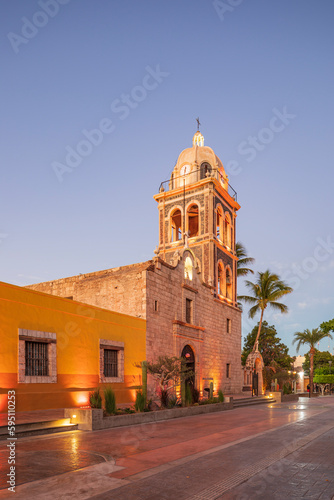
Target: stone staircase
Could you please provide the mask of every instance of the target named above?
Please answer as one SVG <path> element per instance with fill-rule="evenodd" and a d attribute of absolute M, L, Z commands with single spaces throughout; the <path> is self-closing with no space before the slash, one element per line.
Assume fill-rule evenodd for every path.
<path fill-rule="evenodd" d="M 255 397 L 250 397 L 238 399 L 233 399 L 233 408 L 245 407 L 247 406 L 265 404 L 275 403 L 276 401 L 273 397 L 259 396 L 253 396 Z"/>
<path fill-rule="evenodd" d="M 63 418 L 63 419 L 34 422 L 17 424 L 15 427 L 15 435 L 11 437 L 8 433 L 8 426 L 0 426 L 0 441 L 9 439 L 14 437 L 17 438 L 23 437 L 56 433 L 63 432 L 73 431 L 78 429 L 78 424 L 70 424 L 70 418 Z"/>

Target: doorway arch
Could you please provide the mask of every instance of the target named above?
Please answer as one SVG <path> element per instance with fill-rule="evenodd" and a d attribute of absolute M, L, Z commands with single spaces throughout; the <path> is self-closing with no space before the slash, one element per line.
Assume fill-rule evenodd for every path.
<path fill-rule="evenodd" d="M 195 355 L 193 350 L 191 346 L 187 344 L 183 348 L 181 355 L 185 367 L 189 370 L 193 373 L 184 380 L 185 388 L 189 387 L 192 393 L 195 387 Z"/>
<path fill-rule="evenodd" d="M 248 356 L 246 361 L 246 365 L 244 369 L 244 375 L 245 385 L 243 390 L 252 390 L 253 394 L 255 391 L 255 395 L 263 395 L 263 370 L 264 364 L 262 356 L 258 350 L 256 346 L 256 350 L 251 352 Z M 249 384 L 251 376 L 251 386 Z"/>

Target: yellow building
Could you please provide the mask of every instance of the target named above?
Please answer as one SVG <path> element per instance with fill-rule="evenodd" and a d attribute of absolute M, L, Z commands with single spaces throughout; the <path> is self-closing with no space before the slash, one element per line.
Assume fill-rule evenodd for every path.
<path fill-rule="evenodd" d="M 90 391 L 99 386 L 111 385 L 116 394 L 117 403 L 132 402 L 135 398 L 135 391 L 129 387 L 140 384 L 141 370 L 134 365 L 146 359 L 146 324 L 145 320 L 59 297 L 0 282 L 0 412 L 7 412 L 7 390 L 16 390 L 16 411 L 86 406 L 88 404 Z"/>

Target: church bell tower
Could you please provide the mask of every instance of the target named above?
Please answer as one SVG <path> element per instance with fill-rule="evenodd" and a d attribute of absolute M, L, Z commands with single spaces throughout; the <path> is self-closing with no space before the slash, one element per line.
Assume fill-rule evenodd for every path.
<path fill-rule="evenodd" d="M 190 250 L 196 259 L 196 266 L 203 282 L 212 289 L 212 293 L 220 300 L 233 306 L 237 305 L 236 283 L 237 275 L 237 259 L 235 250 L 236 236 L 236 214 L 240 206 L 237 202 L 237 194 L 230 185 L 222 163 L 211 148 L 204 145 L 204 137 L 198 130 L 193 137 L 192 147 L 183 150 L 179 156 L 170 178 L 160 184 L 159 194 L 153 196 L 158 203 L 159 217 L 159 244 L 156 251 L 158 257 L 175 267 L 181 259 L 185 250 Z"/>

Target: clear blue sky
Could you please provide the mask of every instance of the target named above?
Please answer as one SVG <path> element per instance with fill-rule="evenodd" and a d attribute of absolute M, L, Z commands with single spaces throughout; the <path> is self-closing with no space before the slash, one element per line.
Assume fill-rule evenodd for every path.
<path fill-rule="evenodd" d="M 286 301 L 290 311 L 288 315 L 267 315 L 268 323 L 276 325 L 280 337 L 290 347 L 294 331 L 317 327 L 323 321 L 334 317 L 334 283 L 333 164 L 334 127 L 333 80 L 334 4 L 332 0 L 313 1 L 307 0 L 227 0 L 219 2 L 196 0 L 173 1 L 97 0 L 3 0 L 0 5 L 1 52 L 1 188 L 0 235 L 1 281 L 22 285 L 149 260 L 158 241 L 158 221 L 156 203 L 152 197 L 158 190 L 160 182 L 168 178 L 180 152 L 190 145 L 199 115 L 206 146 L 211 146 L 222 161 L 242 207 L 238 216 L 238 237 L 256 260 L 255 270 L 270 268 L 284 277 L 296 289 Z M 87 146 L 86 134 L 101 126 L 104 132 L 90 136 L 95 145 Z M 255 325 L 244 312 L 244 336 Z M 83 155 L 66 159 L 68 152 L 78 147 Z M 327 340 L 319 348 L 328 349 Z"/>

